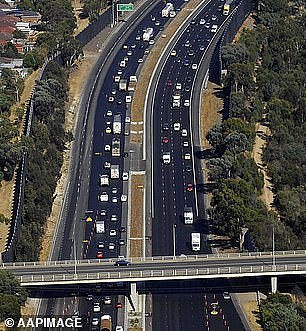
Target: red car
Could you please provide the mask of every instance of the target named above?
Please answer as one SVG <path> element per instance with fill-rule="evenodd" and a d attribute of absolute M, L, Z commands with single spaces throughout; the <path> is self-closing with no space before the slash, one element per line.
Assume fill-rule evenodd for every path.
<path fill-rule="evenodd" d="M 162 140 L 163 143 L 168 143 L 169 141 L 170 140 L 166 137 L 165 136 Z"/>
<path fill-rule="evenodd" d="M 186 189 L 188 192 L 192 192 L 193 190 L 193 184 L 189 183 L 188 182 Z"/>
<path fill-rule="evenodd" d="M 97 252 L 97 257 L 98 259 L 102 259 L 103 257 L 103 253 L 101 252 Z"/>
<path fill-rule="evenodd" d="M 167 86 L 172 86 L 173 84 L 174 83 L 170 80 L 167 81 Z"/>
<path fill-rule="evenodd" d="M 118 309 L 123 307 L 122 303 L 118 302 L 117 304 L 116 302 L 115 308 Z"/>

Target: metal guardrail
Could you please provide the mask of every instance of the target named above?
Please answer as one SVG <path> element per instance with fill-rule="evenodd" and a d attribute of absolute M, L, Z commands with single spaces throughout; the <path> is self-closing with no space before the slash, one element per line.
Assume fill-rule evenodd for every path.
<path fill-rule="evenodd" d="M 292 273 L 298 273 L 302 274 L 306 273 L 306 265 L 296 264 L 292 265 L 283 265 L 276 265 L 275 267 L 271 265 L 259 266 L 226 267 L 211 267 L 187 269 L 176 269 L 176 268 L 164 270 L 142 270 L 105 272 L 93 273 L 82 273 L 78 274 L 71 273 L 67 274 L 24 276 L 15 276 L 24 284 L 36 283 L 47 284 L 64 282 L 68 282 L 101 281 L 137 281 L 155 279 L 162 280 L 180 278 L 200 278 L 223 277 L 230 277 L 268 275 L 278 275 Z"/>
<path fill-rule="evenodd" d="M 133 263 L 158 262 L 173 262 L 177 261 L 180 262 L 184 260 L 186 261 L 205 260 L 226 260 L 244 258 L 260 258 L 258 257 L 267 258 L 273 256 L 273 252 L 244 252 L 240 253 L 228 253 L 224 254 L 220 253 L 216 254 L 196 255 L 165 256 L 141 257 L 136 257 L 127 259 Z M 117 258 L 115 259 L 100 259 L 74 260 L 48 261 L 26 262 L 12 262 L 4 263 L 0 264 L 0 268 L 19 267 L 42 267 L 70 265 L 76 265 L 98 264 L 113 263 L 118 260 Z M 275 257 L 288 256 L 306 256 L 306 250 L 291 250 L 289 251 L 275 251 L 274 254 Z"/>

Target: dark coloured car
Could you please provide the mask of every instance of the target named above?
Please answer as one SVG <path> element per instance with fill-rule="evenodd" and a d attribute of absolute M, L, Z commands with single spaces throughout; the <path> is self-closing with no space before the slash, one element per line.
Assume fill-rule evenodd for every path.
<path fill-rule="evenodd" d="M 164 123 L 163 126 L 163 130 L 165 131 L 169 130 L 169 124 L 168 123 Z"/>
<path fill-rule="evenodd" d="M 130 266 L 131 263 L 129 261 L 125 260 L 117 260 L 114 264 L 114 266 Z"/>
<path fill-rule="evenodd" d="M 185 169 L 186 172 L 191 172 L 192 171 L 192 167 L 190 166 L 186 166 Z"/>
<path fill-rule="evenodd" d="M 189 66 L 190 64 L 190 60 L 188 59 L 184 59 L 183 64 L 185 66 Z"/>
<path fill-rule="evenodd" d="M 186 80 L 186 82 L 190 83 L 192 80 L 192 78 L 191 77 L 187 77 Z"/>
<path fill-rule="evenodd" d="M 194 50 L 190 49 L 188 52 L 189 57 L 190 56 L 194 56 Z"/>
<path fill-rule="evenodd" d="M 189 183 L 188 182 L 186 189 L 188 192 L 192 192 L 193 190 L 193 184 Z"/>
<path fill-rule="evenodd" d="M 122 232 L 120 233 L 126 232 L 126 228 L 124 227 L 120 227 L 119 231 Z"/>
<path fill-rule="evenodd" d="M 163 137 L 162 140 L 163 143 L 168 143 L 169 141 L 170 140 L 166 137 Z"/>

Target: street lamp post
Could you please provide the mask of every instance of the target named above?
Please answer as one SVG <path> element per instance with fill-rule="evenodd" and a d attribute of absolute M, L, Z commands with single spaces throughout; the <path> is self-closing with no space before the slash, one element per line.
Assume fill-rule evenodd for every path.
<path fill-rule="evenodd" d="M 275 232 L 274 225 L 273 223 L 272 234 L 272 266 L 273 270 L 276 270 L 275 252 Z"/>
<path fill-rule="evenodd" d="M 173 256 L 176 256 L 176 224 L 173 224 Z"/>

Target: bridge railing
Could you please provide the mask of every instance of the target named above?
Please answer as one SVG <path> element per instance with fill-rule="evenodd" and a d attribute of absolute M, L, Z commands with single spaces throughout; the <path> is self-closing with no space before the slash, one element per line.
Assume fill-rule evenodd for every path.
<path fill-rule="evenodd" d="M 103 282 L 113 281 L 111 282 L 127 280 L 128 281 L 141 281 L 141 280 L 153 278 L 161 280 L 180 278 L 200 278 L 223 277 L 253 276 L 258 275 L 274 275 L 290 273 L 306 273 L 306 265 L 295 264 L 291 265 L 278 265 L 274 267 L 271 265 L 251 266 L 231 267 L 209 267 L 185 269 L 179 269 L 175 268 L 163 270 L 144 270 L 122 271 L 74 274 L 74 273 L 62 274 L 34 275 L 16 276 L 24 284 L 38 283 L 45 284 L 75 282 L 79 282 L 98 281 Z"/>
<path fill-rule="evenodd" d="M 132 263 L 136 263 L 172 261 L 193 261 L 201 259 L 204 260 L 211 260 L 216 259 L 221 260 L 228 259 L 251 258 L 270 257 L 274 256 L 272 252 L 245 252 L 241 253 L 226 253 L 199 255 L 190 255 L 168 256 L 160 256 L 132 258 L 127 259 Z M 39 267 L 48 266 L 54 266 L 58 265 L 62 266 L 69 265 L 74 265 L 75 263 L 78 265 L 95 264 L 99 263 L 100 264 L 113 263 L 118 260 L 117 258 L 115 259 L 98 259 L 76 260 L 49 261 L 27 262 L 15 262 L 1 263 L 0 268 L 19 267 L 31 267 L 35 266 Z M 288 256 L 306 256 L 306 250 L 291 250 L 289 251 L 275 251 L 274 254 L 275 257 Z"/>

